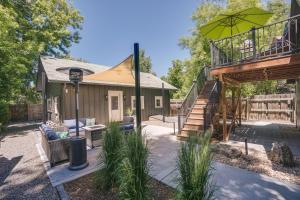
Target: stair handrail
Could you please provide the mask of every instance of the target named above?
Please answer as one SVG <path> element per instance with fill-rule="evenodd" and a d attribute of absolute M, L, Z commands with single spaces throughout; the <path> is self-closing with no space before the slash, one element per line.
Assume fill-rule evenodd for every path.
<path fill-rule="evenodd" d="M 204 84 L 207 79 L 207 68 L 205 65 L 199 72 L 197 75 L 196 79 L 193 80 L 193 83 L 189 91 L 186 95 L 181 105 L 178 110 L 178 132 L 179 134 L 183 126 L 183 124 L 186 120 L 186 117 L 193 105 L 196 99 L 197 99 Z M 180 119 L 183 117 L 183 120 Z"/>
<path fill-rule="evenodd" d="M 216 80 L 213 87 L 208 96 L 208 101 L 205 107 L 204 108 L 204 131 L 206 131 L 211 124 L 214 116 L 217 111 L 218 111 L 219 99 L 221 86 L 220 81 Z"/>

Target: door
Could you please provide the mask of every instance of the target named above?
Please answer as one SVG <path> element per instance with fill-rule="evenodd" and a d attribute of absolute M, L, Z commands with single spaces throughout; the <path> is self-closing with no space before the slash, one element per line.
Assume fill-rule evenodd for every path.
<path fill-rule="evenodd" d="M 123 119 L 123 92 L 121 91 L 108 91 L 108 98 L 109 104 L 108 102 L 109 116 L 109 121 L 122 121 Z"/>

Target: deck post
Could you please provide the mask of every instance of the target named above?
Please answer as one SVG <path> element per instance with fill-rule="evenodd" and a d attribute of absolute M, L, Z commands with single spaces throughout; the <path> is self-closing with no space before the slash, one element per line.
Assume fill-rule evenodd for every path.
<path fill-rule="evenodd" d="M 239 100 L 238 98 L 239 104 L 239 109 L 238 107 L 239 113 L 239 126 L 241 126 L 242 116 L 242 107 L 241 92 L 241 87 L 239 87 Z"/>
<path fill-rule="evenodd" d="M 222 87 L 221 88 L 221 108 L 222 112 L 223 126 L 223 141 L 228 141 L 228 137 L 227 124 L 227 108 L 226 91 L 226 85 L 223 79 L 223 76 L 221 75 L 220 74 L 219 79 L 221 82 Z"/>

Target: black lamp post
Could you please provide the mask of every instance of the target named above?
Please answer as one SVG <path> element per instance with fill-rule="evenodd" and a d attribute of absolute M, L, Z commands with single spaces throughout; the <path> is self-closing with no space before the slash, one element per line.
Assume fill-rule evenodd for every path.
<path fill-rule="evenodd" d="M 76 137 L 71 137 L 70 142 L 70 162 L 69 169 L 72 170 L 79 170 L 84 168 L 88 166 L 87 158 L 86 145 L 86 138 L 84 137 L 79 137 L 79 86 L 79 82 L 81 82 L 83 78 L 83 71 L 79 68 L 70 68 L 69 73 L 69 80 L 74 84 L 75 90 L 75 101 L 76 109 L 75 107 L 76 119 Z"/>

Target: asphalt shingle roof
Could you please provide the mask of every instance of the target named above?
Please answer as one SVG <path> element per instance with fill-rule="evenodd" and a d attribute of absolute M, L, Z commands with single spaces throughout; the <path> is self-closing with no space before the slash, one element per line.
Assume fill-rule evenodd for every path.
<path fill-rule="evenodd" d="M 69 82 L 69 78 L 68 74 L 57 71 L 57 69 L 62 68 L 74 67 L 78 67 L 89 70 L 95 73 L 104 71 L 110 69 L 111 67 L 95 64 L 78 61 L 71 60 L 67 59 L 56 58 L 50 57 L 41 57 L 41 62 L 43 67 L 45 71 L 49 82 Z M 168 83 L 153 75 L 153 74 L 141 72 L 140 76 L 141 75 L 140 79 L 141 87 L 146 88 L 161 88 L 163 82 L 164 84 L 165 89 L 174 90 L 178 89 Z M 125 84 L 116 82 L 102 81 L 88 80 L 84 80 L 83 83 L 90 84 L 108 85 L 123 86 L 129 86 L 133 87 L 135 85 L 129 84 Z"/>

